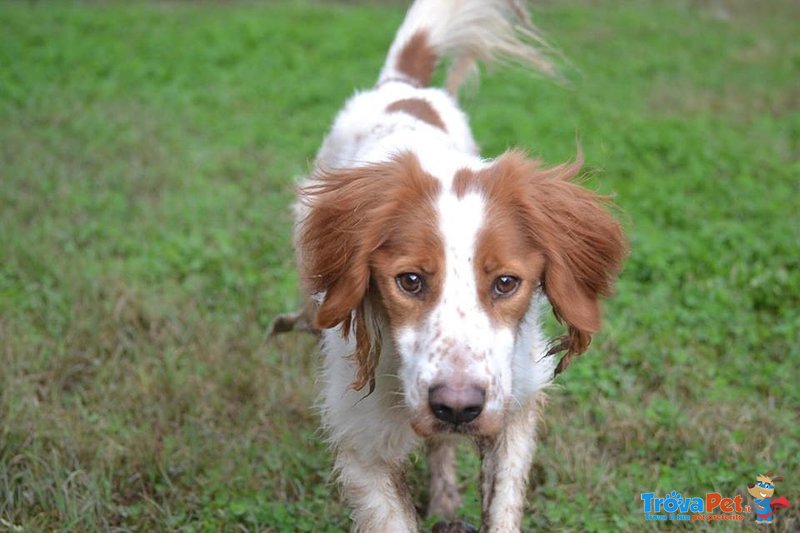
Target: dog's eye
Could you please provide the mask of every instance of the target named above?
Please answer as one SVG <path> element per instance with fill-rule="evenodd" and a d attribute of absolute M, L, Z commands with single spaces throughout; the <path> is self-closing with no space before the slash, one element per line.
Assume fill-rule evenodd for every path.
<path fill-rule="evenodd" d="M 519 286 L 520 282 L 519 278 L 507 275 L 501 275 L 495 279 L 492 289 L 494 297 L 507 297 L 512 295 L 516 291 Z"/>
<path fill-rule="evenodd" d="M 411 295 L 418 295 L 423 289 L 424 285 L 422 276 L 416 273 L 408 272 L 396 276 L 396 283 L 401 290 Z"/>

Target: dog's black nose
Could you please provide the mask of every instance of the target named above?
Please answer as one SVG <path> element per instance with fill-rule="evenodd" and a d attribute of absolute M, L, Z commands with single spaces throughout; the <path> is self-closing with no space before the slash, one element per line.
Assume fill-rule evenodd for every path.
<path fill-rule="evenodd" d="M 469 385 L 462 387 L 453 387 L 443 384 L 430 387 L 429 392 L 429 405 L 435 417 L 441 421 L 453 424 L 467 423 L 477 418 L 482 411 L 485 401 L 485 389 L 477 385 Z"/>

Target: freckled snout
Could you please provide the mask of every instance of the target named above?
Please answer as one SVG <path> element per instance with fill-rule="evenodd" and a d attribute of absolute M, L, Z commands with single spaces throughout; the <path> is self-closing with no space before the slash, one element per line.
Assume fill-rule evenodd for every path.
<path fill-rule="evenodd" d="M 475 384 L 457 385 L 439 384 L 429 387 L 429 405 L 432 412 L 438 420 L 455 425 L 471 422 L 479 416 L 483 409 L 485 402 L 486 393 L 484 388 Z"/>

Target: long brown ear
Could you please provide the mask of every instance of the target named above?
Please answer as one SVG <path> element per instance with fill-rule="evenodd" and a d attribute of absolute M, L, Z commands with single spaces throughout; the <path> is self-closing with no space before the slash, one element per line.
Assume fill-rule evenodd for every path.
<path fill-rule="evenodd" d="M 384 243 L 392 230 L 392 222 L 399 208 L 400 189 L 422 178 L 423 173 L 416 158 L 408 153 L 388 161 L 350 169 L 317 173 L 311 184 L 301 189 L 298 196 L 306 209 L 297 234 L 296 244 L 302 281 L 310 294 L 325 294 L 314 319 L 314 325 L 321 329 L 331 328 L 341 324 L 345 337 L 353 330 L 356 340 L 356 351 L 353 355 L 357 365 L 357 376 L 352 386 L 358 391 L 368 384 L 372 392 L 380 348 L 379 328 L 375 323 L 376 310 L 369 308 L 374 304 L 368 294 L 370 283 L 370 260 L 372 253 Z"/>
<path fill-rule="evenodd" d="M 566 350 L 555 372 L 563 371 L 573 357 L 583 353 L 589 346 L 592 335 L 600 329 L 601 317 L 599 297 L 612 295 L 614 282 L 627 252 L 627 245 L 620 225 L 607 211 L 608 200 L 569 181 L 576 175 L 582 164 L 581 157 L 577 162 L 548 169 L 541 168 L 538 162 L 527 159 L 521 153 L 512 151 L 498 159 L 498 165 L 506 175 L 514 175 L 525 183 L 524 218 L 528 233 L 545 254 L 546 260 L 543 287 L 557 318 L 567 326 L 567 333 L 554 351 Z"/>
<path fill-rule="evenodd" d="M 369 286 L 369 253 L 380 245 L 382 236 L 373 212 L 382 202 L 383 196 L 380 191 L 387 169 L 376 165 L 333 172 L 318 173 L 314 182 L 300 190 L 299 198 L 308 210 L 301 223 L 296 243 L 298 253 L 301 281 L 311 294 L 325 293 L 312 323 L 315 327 L 321 329 L 333 328 L 340 324 L 345 338 L 353 331 L 356 338 L 356 351 L 353 356 L 357 364 L 357 374 L 352 386 L 358 391 L 370 382 L 372 388 L 379 350 L 367 332 L 362 302 Z"/>

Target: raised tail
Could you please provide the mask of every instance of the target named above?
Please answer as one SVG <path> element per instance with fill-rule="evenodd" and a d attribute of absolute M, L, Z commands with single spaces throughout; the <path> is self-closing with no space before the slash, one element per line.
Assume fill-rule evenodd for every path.
<path fill-rule="evenodd" d="M 522 0 L 416 0 L 409 10 L 393 41 L 378 81 L 379 85 L 388 81 L 401 81 L 420 87 L 427 86 L 440 59 L 445 57 L 452 60 L 446 83 L 448 90 L 454 94 L 468 73 L 474 69 L 476 61 L 490 62 L 501 60 L 530 65 L 547 74 L 554 74 L 554 65 L 543 52 L 548 48 L 531 22 Z"/>

